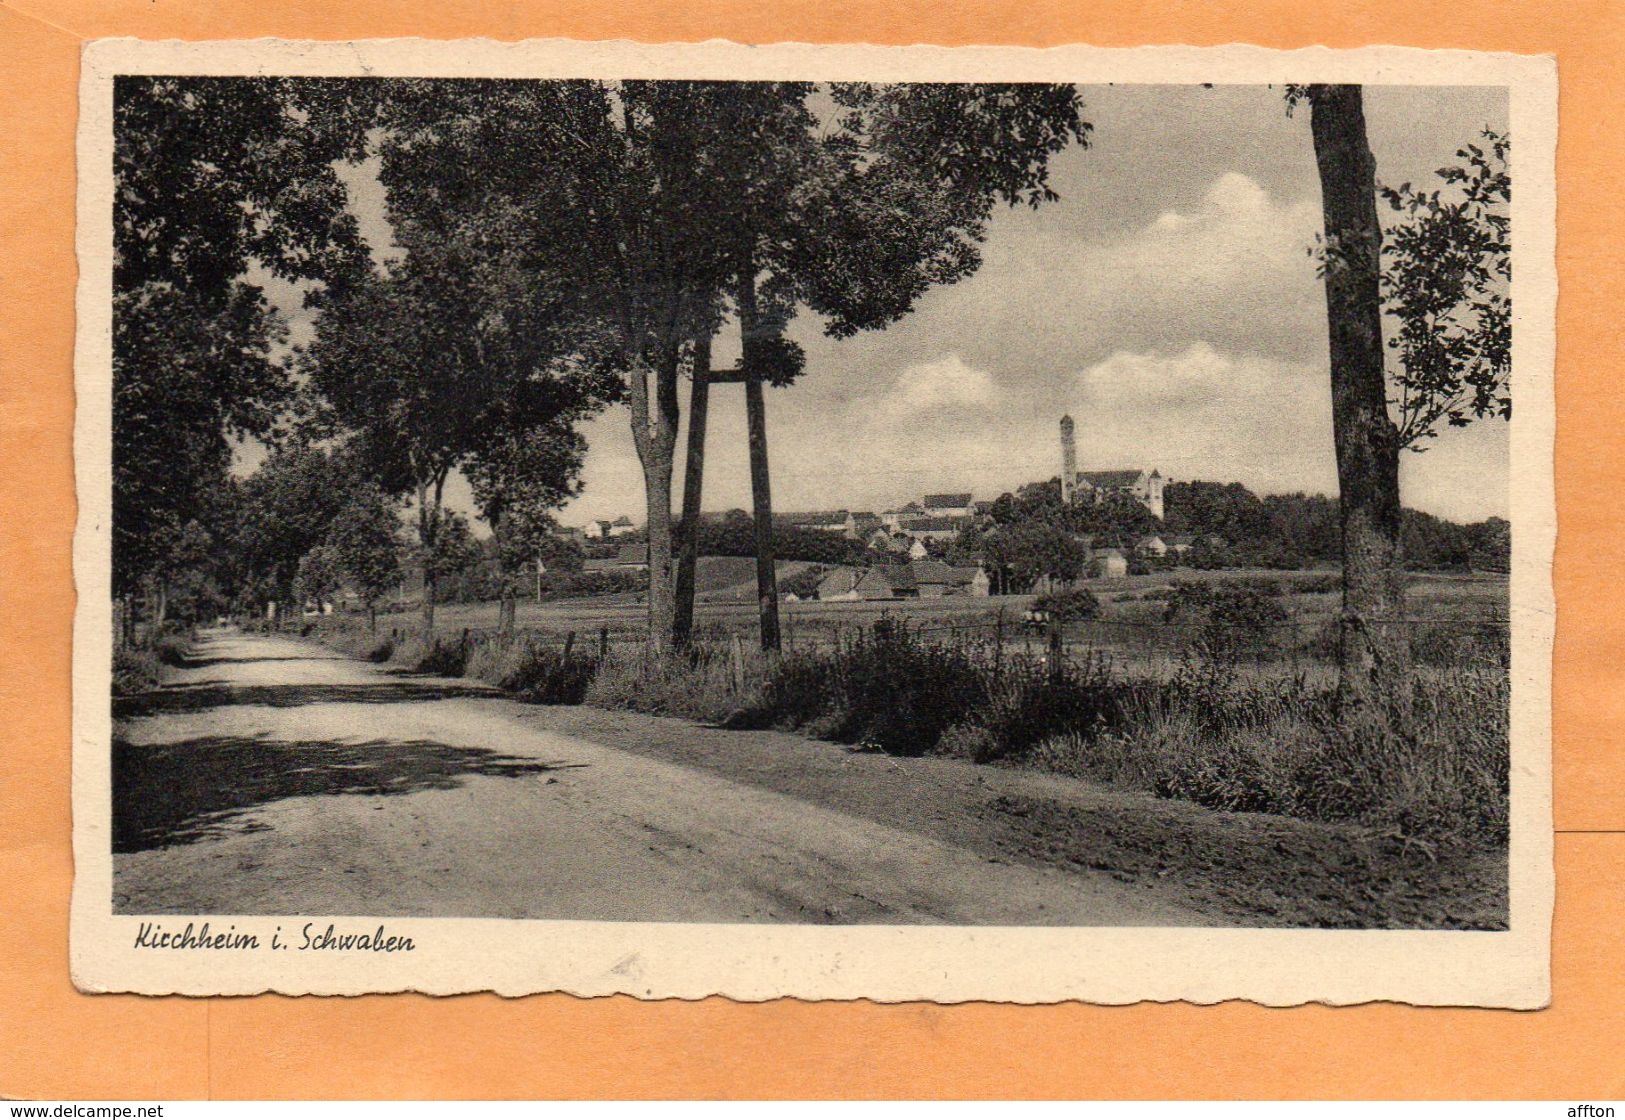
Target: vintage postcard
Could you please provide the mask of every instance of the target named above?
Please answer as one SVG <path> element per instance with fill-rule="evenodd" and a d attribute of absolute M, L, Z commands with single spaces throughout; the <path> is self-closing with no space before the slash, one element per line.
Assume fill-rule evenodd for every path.
<path fill-rule="evenodd" d="M 73 977 L 84 991 L 196 994 L 418 992 L 965 1001 L 1407 1002 L 1535 1009 L 1549 1000 L 1556 69 L 1549 58 L 1407 50 L 881 48 L 544 42 L 106 42 L 85 46 L 79 135 Z"/>

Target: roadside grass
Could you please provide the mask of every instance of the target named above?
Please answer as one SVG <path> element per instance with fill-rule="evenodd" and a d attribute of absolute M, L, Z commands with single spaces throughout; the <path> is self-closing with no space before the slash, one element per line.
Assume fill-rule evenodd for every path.
<path fill-rule="evenodd" d="M 1335 694 L 1336 621 L 1304 600 L 1333 599 L 1322 575 L 1309 593 L 1253 589 L 1282 603 L 1287 622 L 1244 595 L 1141 588 L 1127 604 L 1135 624 L 1104 641 L 1098 620 L 1075 624 L 1062 658 L 1013 629 L 937 624 L 943 616 L 880 617 L 770 659 L 755 650 L 733 652 L 714 618 L 702 624 L 694 649 L 652 660 L 636 641 L 566 652 L 558 632 L 524 631 L 504 643 L 480 633 L 426 643 L 412 634 L 393 640 L 337 633 L 327 639 L 357 656 L 385 656 L 415 670 L 479 678 L 527 700 L 630 710 L 740 729 L 780 729 L 897 755 L 935 754 L 1055 772 L 1212 808 L 1353 824 L 1428 850 L 1501 847 L 1507 838 L 1509 759 L 1509 653 L 1505 628 L 1484 620 L 1482 589 L 1446 587 L 1440 621 L 1413 627 L 1412 652 L 1417 668 L 1412 713 L 1392 729 L 1354 731 L 1339 718 Z M 1181 625 L 1166 624 L 1183 594 Z"/>
<path fill-rule="evenodd" d="M 112 659 L 111 692 L 114 697 L 125 697 L 145 692 L 157 687 L 160 679 L 160 662 L 155 652 L 128 648 L 115 648 Z"/>

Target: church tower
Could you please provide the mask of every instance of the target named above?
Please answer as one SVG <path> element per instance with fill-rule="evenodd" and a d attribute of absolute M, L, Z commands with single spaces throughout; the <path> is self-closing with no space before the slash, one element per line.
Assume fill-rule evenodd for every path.
<path fill-rule="evenodd" d="M 1071 506 L 1075 498 L 1077 473 L 1074 423 L 1070 415 L 1063 415 L 1060 422 L 1060 435 L 1062 459 L 1061 482 L 1061 496 L 1063 505 Z"/>

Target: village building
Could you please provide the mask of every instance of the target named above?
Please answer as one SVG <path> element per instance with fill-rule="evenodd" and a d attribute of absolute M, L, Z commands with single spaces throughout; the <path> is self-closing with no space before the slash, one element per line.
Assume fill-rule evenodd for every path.
<path fill-rule="evenodd" d="M 1152 534 L 1142 538 L 1135 544 L 1135 552 L 1142 557 L 1159 559 L 1167 556 L 1169 549 L 1167 543 L 1160 536 Z"/>
<path fill-rule="evenodd" d="M 907 553 L 910 559 L 915 560 L 922 560 L 928 558 L 930 554 L 929 550 L 922 540 L 916 538 L 910 539 L 907 548 Z"/>
<path fill-rule="evenodd" d="M 1160 520 L 1164 518 L 1164 489 L 1166 481 L 1157 470 L 1121 469 L 1086 471 L 1078 471 L 1074 424 L 1070 415 L 1065 415 L 1060 420 L 1060 437 L 1062 457 L 1061 485 L 1063 505 L 1087 502 L 1101 503 L 1111 494 L 1123 494 L 1133 498 Z"/>
<path fill-rule="evenodd" d="M 863 569 L 839 567 L 825 576 L 817 587 L 817 598 L 822 601 L 845 601 L 857 599 L 856 588 L 863 574 Z"/>
<path fill-rule="evenodd" d="M 972 495 L 968 493 L 927 494 L 921 503 L 925 514 L 932 517 L 963 518 L 971 516 L 973 512 Z"/>
<path fill-rule="evenodd" d="M 979 567 L 956 567 L 939 560 L 928 559 L 915 562 L 910 565 L 921 598 L 934 598 L 956 595 L 987 596 L 989 583 L 985 572 Z"/>
<path fill-rule="evenodd" d="M 957 536 L 969 523 L 969 517 L 957 517 L 926 515 L 901 519 L 898 530 L 918 540 L 950 540 Z"/>
<path fill-rule="evenodd" d="M 902 521 L 906 519 L 918 518 L 924 514 L 923 508 L 917 503 L 911 501 L 902 507 L 884 512 L 880 515 L 883 526 L 893 532 L 899 531 Z"/>
<path fill-rule="evenodd" d="M 984 596 L 989 594 L 990 581 L 985 571 L 979 567 L 953 566 L 941 561 L 928 559 L 876 565 L 867 569 L 839 568 L 827 574 L 818 586 L 817 597 L 822 601 L 882 600 L 906 598 L 937 598 L 955 595 Z"/>
<path fill-rule="evenodd" d="M 780 515 L 778 519 L 787 525 L 800 529 L 846 535 L 852 535 L 855 530 L 853 515 L 847 510 L 832 510 L 789 513 Z"/>
<path fill-rule="evenodd" d="M 921 595 L 909 564 L 898 564 L 873 567 L 865 571 L 854 588 L 854 597 L 861 600 L 877 600 L 917 598 Z"/>
<path fill-rule="evenodd" d="M 636 525 L 627 517 L 623 515 L 608 525 L 605 535 L 611 537 L 620 537 L 637 531 Z"/>

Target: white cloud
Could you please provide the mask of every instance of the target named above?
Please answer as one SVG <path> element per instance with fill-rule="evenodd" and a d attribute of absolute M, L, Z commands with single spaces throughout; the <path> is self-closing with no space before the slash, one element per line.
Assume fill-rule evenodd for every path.
<path fill-rule="evenodd" d="M 934 360 L 914 363 L 903 369 L 887 392 L 874 407 L 874 412 L 888 419 L 912 417 L 925 413 L 954 412 L 983 409 L 995 403 L 997 395 L 994 379 L 988 371 L 968 365 L 958 353 L 950 353 Z"/>
<path fill-rule="evenodd" d="M 1077 425 L 1080 465 L 1092 468 L 1153 466 L 1175 479 L 1237 480 L 1259 490 L 1307 489 L 1335 492 L 1335 462 L 1332 450 L 1329 381 L 1323 367 L 1221 351 L 1204 340 L 1175 353 L 1121 351 L 1076 373 L 1064 400 Z"/>

